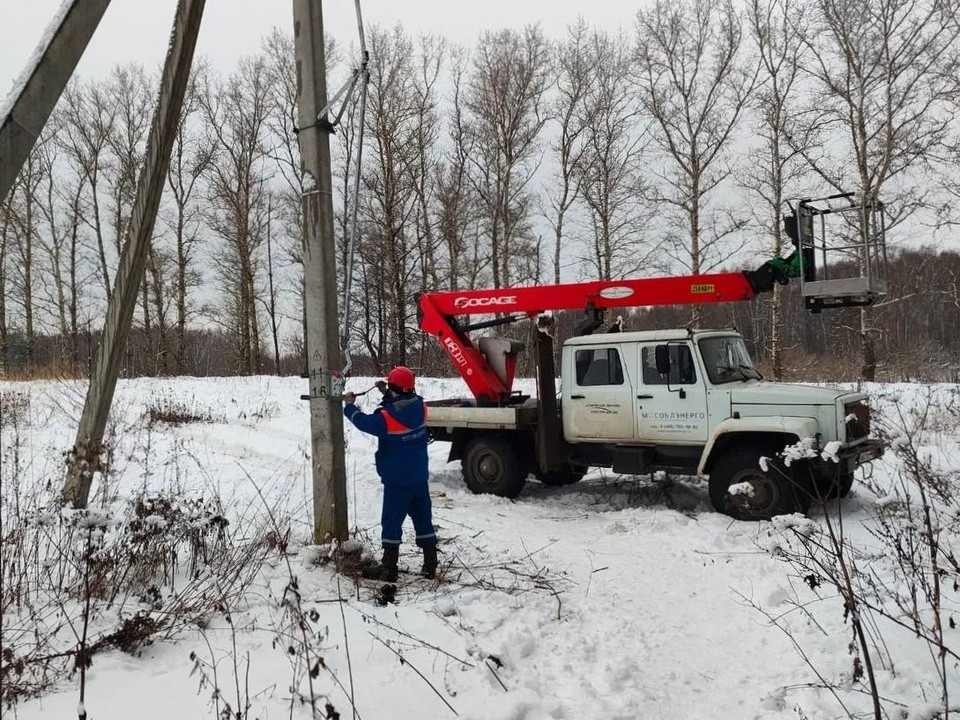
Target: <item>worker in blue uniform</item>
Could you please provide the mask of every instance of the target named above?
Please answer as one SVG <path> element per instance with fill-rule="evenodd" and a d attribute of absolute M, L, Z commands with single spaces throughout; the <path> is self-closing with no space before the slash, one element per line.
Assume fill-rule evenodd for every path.
<path fill-rule="evenodd" d="M 381 565 L 365 571 L 363 575 L 392 583 L 397 581 L 399 552 L 402 539 L 402 525 L 407 516 L 411 517 L 416 533 L 416 543 L 423 551 L 422 575 L 431 579 L 435 577 L 437 566 L 437 540 L 432 521 L 432 509 L 428 483 L 428 433 L 426 425 L 427 409 L 421 397 L 415 393 L 415 374 L 407 367 L 399 366 L 390 371 L 385 382 L 377 383 L 385 396 L 375 411 L 367 415 L 356 406 L 356 395 L 346 392 L 344 414 L 358 429 L 380 439 L 374 461 L 383 486 L 383 498 L 381 519 L 383 556 Z"/>

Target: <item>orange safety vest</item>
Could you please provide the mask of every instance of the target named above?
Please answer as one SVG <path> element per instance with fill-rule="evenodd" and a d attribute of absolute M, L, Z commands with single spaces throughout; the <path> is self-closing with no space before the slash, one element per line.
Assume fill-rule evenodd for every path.
<path fill-rule="evenodd" d="M 427 417 L 428 410 L 426 405 L 424 405 L 424 423 L 416 428 L 409 427 L 401 422 L 389 412 L 387 408 L 383 407 L 379 408 L 384 418 L 388 434 L 393 435 L 401 435 L 416 430 L 418 430 L 425 426 Z"/>

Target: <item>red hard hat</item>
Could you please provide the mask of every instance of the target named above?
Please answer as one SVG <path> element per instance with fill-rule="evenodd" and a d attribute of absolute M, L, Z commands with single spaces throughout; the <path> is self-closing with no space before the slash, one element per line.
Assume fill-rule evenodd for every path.
<path fill-rule="evenodd" d="M 402 366 L 397 366 L 391 370 L 387 377 L 387 383 L 398 388 L 403 391 L 412 391 L 415 386 L 415 375 L 408 367 Z"/>

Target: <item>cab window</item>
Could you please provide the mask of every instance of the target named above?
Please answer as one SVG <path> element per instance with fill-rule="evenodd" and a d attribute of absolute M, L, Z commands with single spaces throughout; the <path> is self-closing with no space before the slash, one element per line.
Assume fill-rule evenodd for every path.
<path fill-rule="evenodd" d="M 738 336 L 721 336 L 701 339 L 699 343 L 701 356 L 708 376 L 713 384 L 721 384 L 731 382 L 741 382 L 754 379 L 761 379 L 762 375 L 754 366 L 742 338 Z"/>
<path fill-rule="evenodd" d="M 644 346 L 641 350 L 642 372 L 644 385 L 677 385 L 694 384 L 698 382 L 692 353 L 690 347 L 685 344 L 667 344 L 670 361 L 670 370 L 669 375 L 662 375 L 656 371 L 656 346 Z"/>
<path fill-rule="evenodd" d="M 624 381 L 623 370 L 618 351 L 613 348 L 596 348 L 592 349 L 577 350 L 575 357 L 577 385 L 584 386 L 622 385 Z"/>

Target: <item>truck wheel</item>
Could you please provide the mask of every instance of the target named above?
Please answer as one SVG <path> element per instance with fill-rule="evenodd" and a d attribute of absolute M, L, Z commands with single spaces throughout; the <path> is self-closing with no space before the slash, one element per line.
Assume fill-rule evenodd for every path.
<path fill-rule="evenodd" d="M 522 470 L 516 453 L 510 443 L 503 438 L 494 436 L 473 438 L 467 445 L 462 462 L 462 470 L 468 488 L 475 494 L 491 494 L 514 499 L 520 494 L 525 483 L 526 473 Z"/>
<path fill-rule="evenodd" d="M 709 493 L 712 505 L 716 510 L 739 520 L 767 520 L 776 515 L 798 512 L 805 513 L 809 509 L 812 498 L 809 474 L 802 470 L 795 472 L 772 459 L 775 452 L 749 447 L 730 450 L 720 457 L 710 471 L 709 482 Z M 769 473 L 765 473 L 758 464 L 761 456 L 770 456 Z M 729 488 L 737 485 L 738 492 L 730 493 Z"/>
<path fill-rule="evenodd" d="M 852 488 L 854 481 L 854 473 L 850 472 L 837 475 L 825 475 L 818 478 L 817 489 L 821 498 L 827 500 L 847 497 Z"/>
<path fill-rule="evenodd" d="M 855 474 L 852 472 L 848 473 L 841 474 L 839 485 L 839 498 L 846 498 L 852 489 L 854 481 Z"/>
<path fill-rule="evenodd" d="M 554 487 L 573 484 L 583 479 L 585 471 L 566 468 L 563 470 L 546 473 L 539 470 L 536 471 L 535 475 L 539 482 L 545 485 Z"/>

